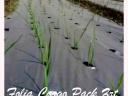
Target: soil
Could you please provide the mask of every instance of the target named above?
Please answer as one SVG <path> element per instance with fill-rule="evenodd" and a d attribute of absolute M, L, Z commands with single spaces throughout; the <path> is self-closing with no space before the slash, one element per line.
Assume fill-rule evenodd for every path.
<path fill-rule="evenodd" d="M 100 5 L 87 0 L 77 0 L 73 0 L 75 2 L 72 2 L 72 0 L 68 0 L 69 1 L 76 4 L 79 4 L 79 1 L 80 1 L 80 6 L 87 9 L 92 12 L 99 15 L 109 19 L 116 23 L 120 25 L 123 25 L 123 22 L 124 18 L 123 20 L 124 14 L 123 13 L 114 9 L 110 8 L 109 8 L 105 6 Z"/>

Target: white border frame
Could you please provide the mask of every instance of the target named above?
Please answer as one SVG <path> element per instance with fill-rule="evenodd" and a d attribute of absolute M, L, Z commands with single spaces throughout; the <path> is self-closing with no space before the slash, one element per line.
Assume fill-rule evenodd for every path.
<path fill-rule="evenodd" d="M 4 92 L 4 0 L 0 0 L 0 96 L 4 96 L 5 95 Z M 124 96 L 128 96 L 128 10 L 127 12 L 128 8 L 128 0 L 124 0 L 124 14 L 125 12 L 124 17 L 124 26 L 125 24 L 124 29 L 124 41 L 125 39 L 124 46 Z"/>
<path fill-rule="evenodd" d="M 124 45 L 124 96 L 128 96 L 128 0 L 124 0 L 124 42 L 125 40 Z"/>
<path fill-rule="evenodd" d="M 0 96 L 5 96 L 4 91 L 4 0 L 0 0 Z"/>

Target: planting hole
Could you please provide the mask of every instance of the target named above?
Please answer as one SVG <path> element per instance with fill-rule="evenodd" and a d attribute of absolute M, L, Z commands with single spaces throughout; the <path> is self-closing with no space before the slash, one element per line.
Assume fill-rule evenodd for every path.
<path fill-rule="evenodd" d="M 75 25 L 79 25 L 79 23 L 74 23 Z"/>
<path fill-rule="evenodd" d="M 121 40 L 120 39 L 120 43 L 123 43 L 125 41 Z"/>
<path fill-rule="evenodd" d="M 9 31 L 9 28 L 5 28 L 5 31 Z"/>
<path fill-rule="evenodd" d="M 9 16 L 7 19 L 11 19 Z"/>
<path fill-rule="evenodd" d="M 58 27 L 53 28 L 57 30 L 61 28 Z"/>
<path fill-rule="evenodd" d="M 33 24 L 33 22 L 30 23 Z"/>
<path fill-rule="evenodd" d="M 96 26 L 100 26 L 98 23 Z"/>
<path fill-rule="evenodd" d="M 73 46 L 71 48 L 74 50 L 78 50 L 78 48 Z"/>
<path fill-rule="evenodd" d="M 65 37 L 65 39 L 69 39 L 69 37 Z"/>
<path fill-rule="evenodd" d="M 107 33 L 111 34 L 113 32 L 109 31 Z"/>
<path fill-rule="evenodd" d="M 50 18 L 52 17 L 47 17 Z"/>
<path fill-rule="evenodd" d="M 114 49 L 110 49 L 108 50 L 114 53 L 117 51 Z"/>
<path fill-rule="evenodd" d="M 46 64 L 48 63 L 44 62 L 44 66 L 48 65 Z"/>
<path fill-rule="evenodd" d="M 95 69 L 95 66 L 92 64 L 90 64 L 86 61 L 84 61 L 83 64 L 88 67 L 91 67 L 91 69 Z"/>

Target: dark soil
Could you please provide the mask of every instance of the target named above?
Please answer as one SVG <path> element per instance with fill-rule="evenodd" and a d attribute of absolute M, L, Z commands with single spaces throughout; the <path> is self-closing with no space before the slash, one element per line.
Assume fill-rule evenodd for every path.
<path fill-rule="evenodd" d="M 86 61 L 84 61 L 83 64 L 88 67 L 96 67 L 92 64 L 90 64 Z"/>
<path fill-rule="evenodd" d="M 78 50 L 78 48 L 73 46 L 71 48 L 74 50 Z"/>
<path fill-rule="evenodd" d="M 19 0 L 7 0 L 3 1 L 5 2 L 5 11 L 4 9 L 5 13 L 5 16 L 8 16 L 9 15 L 16 10 L 17 6 L 18 6 Z"/>
<path fill-rule="evenodd" d="M 124 14 L 121 12 L 111 8 L 107 8 L 106 6 L 101 6 L 103 5 L 96 4 L 92 2 L 87 0 L 74 0 L 74 4 L 78 4 L 79 2 L 80 1 L 80 5 L 79 3 L 80 6 L 89 10 L 94 13 L 109 19 L 118 24 L 122 26 L 123 26 L 123 21 L 124 17 L 123 19 Z M 73 3 L 72 0 L 67 0 L 69 1 Z"/>

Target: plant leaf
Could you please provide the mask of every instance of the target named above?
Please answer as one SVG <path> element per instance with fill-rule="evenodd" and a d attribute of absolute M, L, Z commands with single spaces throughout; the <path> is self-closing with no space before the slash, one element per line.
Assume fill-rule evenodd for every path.
<path fill-rule="evenodd" d="M 123 82 L 123 73 L 122 73 L 118 81 L 116 89 L 119 89 L 121 86 Z"/>
<path fill-rule="evenodd" d="M 90 43 L 88 51 L 88 63 L 91 64 L 93 63 L 94 51 L 92 44 L 93 43 Z"/>
<path fill-rule="evenodd" d="M 111 85 L 111 90 L 114 91 L 115 90 L 114 85 L 111 80 L 110 82 L 109 80 L 110 87 Z"/>
<path fill-rule="evenodd" d="M 5 54 L 7 54 L 9 50 L 11 50 L 21 38 L 22 36 L 21 34 L 18 39 L 10 44 L 8 48 L 5 49 Z"/>

